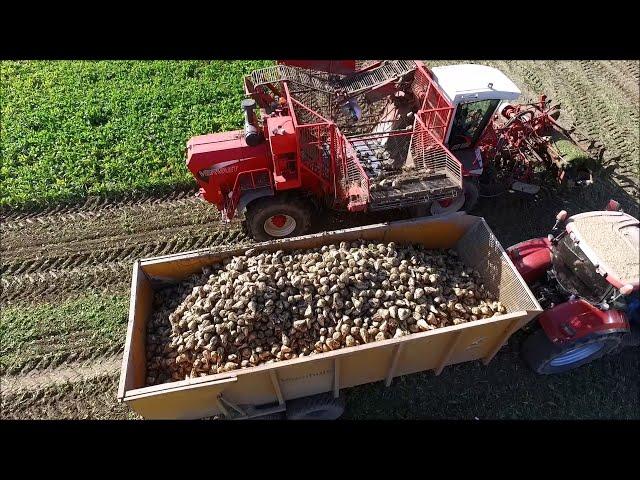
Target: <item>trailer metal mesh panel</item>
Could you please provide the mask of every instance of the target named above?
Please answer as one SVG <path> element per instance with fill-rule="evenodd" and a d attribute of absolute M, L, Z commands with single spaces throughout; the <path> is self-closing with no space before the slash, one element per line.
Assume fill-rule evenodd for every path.
<path fill-rule="evenodd" d="M 461 258 L 467 265 L 471 265 L 478 270 L 490 292 L 500 299 L 509 312 L 516 310 L 541 310 L 540 306 L 532 293 L 520 278 L 497 239 L 489 229 L 487 223 L 483 220 L 472 227 L 465 234 L 458 242 L 456 250 Z"/>

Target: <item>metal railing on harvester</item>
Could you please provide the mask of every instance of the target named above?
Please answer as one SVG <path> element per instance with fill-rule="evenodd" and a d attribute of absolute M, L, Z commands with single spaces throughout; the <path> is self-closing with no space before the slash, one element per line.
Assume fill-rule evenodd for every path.
<path fill-rule="evenodd" d="M 315 74 L 308 70 L 296 67 L 280 64 L 253 71 L 249 77 L 254 87 L 286 81 L 315 90 L 331 93 L 341 92 L 351 96 L 356 95 L 373 87 L 402 77 L 416 68 L 416 63 L 411 60 L 391 60 L 368 68 L 356 74 L 341 78 L 334 82 L 330 82 L 319 72 Z"/>
<path fill-rule="evenodd" d="M 444 141 L 454 108 L 440 90 L 432 79 L 430 75 L 422 65 L 417 65 L 416 71 L 411 89 L 417 99 L 422 99 L 418 116 L 422 121 L 426 128 L 440 141 Z"/>
<path fill-rule="evenodd" d="M 341 132 L 334 122 L 326 119 L 289 95 L 290 103 L 290 108 L 298 138 L 298 153 L 302 166 L 319 180 L 327 193 L 333 191 L 335 203 L 344 205 L 351 210 L 365 208 L 368 201 L 368 178 L 359 162 L 351 144 Z"/>
<path fill-rule="evenodd" d="M 462 191 L 462 165 L 443 143 L 454 109 L 432 79 L 430 74 L 421 62 L 400 60 L 373 63 L 356 75 L 331 79 L 321 73 L 284 65 L 279 65 L 253 72 L 249 82 L 252 90 L 257 86 L 273 89 L 272 84 L 280 83 L 285 92 L 298 139 L 298 176 L 304 171 L 316 178 L 326 195 L 333 194 L 335 205 L 352 210 L 365 209 L 372 200 L 370 189 L 370 179 L 358 158 L 361 145 L 372 151 L 368 143 L 382 145 L 401 161 L 409 163 L 418 171 L 412 201 L 443 198 L 456 195 L 455 189 Z M 375 85 L 400 80 L 410 83 L 408 92 L 418 105 L 413 121 L 413 127 L 408 130 L 393 130 L 393 121 L 387 122 L 390 128 L 377 128 L 367 132 L 366 122 L 381 122 L 372 118 L 356 124 L 363 127 L 354 128 L 344 123 L 340 109 L 336 110 L 338 97 L 345 95 L 361 96 Z M 406 194 L 395 192 L 397 197 L 380 203 L 380 209 L 386 204 L 402 207 Z M 342 127 L 349 131 L 349 135 L 343 134 Z M 334 121 L 340 121 L 341 129 Z"/>
<path fill-rule="evenodd" d="M 442 142 L 432 130 L 418 117 L 416 117 L 416 125 L 412 134 L 410 149 L 410 153 L 415 167 L 421 169 L 429 176 L 443 176 L 449 179 L 455 186 L 462 187 L 462 165 L 452 153 L 444 146 Z"/>

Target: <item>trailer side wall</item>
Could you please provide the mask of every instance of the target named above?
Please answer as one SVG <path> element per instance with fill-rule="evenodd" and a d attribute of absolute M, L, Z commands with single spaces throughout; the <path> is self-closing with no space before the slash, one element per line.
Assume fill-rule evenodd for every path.
<path fill-rule="evenodd" d="M 535 299 L 482 218 L 460 213 L 443 217 L 431 217 L 369 226 L 259 244 L 256 248 L 267 250 L 311 248 L 326 244 L 363 238 L 371 240 L 422 243 L 429 248 L 454 248 L 466 263 L 479 269 L 487 286 L 508 308 L 509 313 L 487 319 L 315 355 L 226 373 L 149 387 L 144 386 L 145 371 L 144 348 L 145 324 L 151 313 L 152 289 L 165 282 L 180 280 L 230 255 L 245 253 L 243 249 L 214 253 L 199 251 L 139 261 L 134 267 L 131 311 L 119 395 L 131 408 L 146 418 L 199 418 L 225 412 L 219 397 L 238 405 L 281 404 L 288 400 L 324 392 L 333 392 L 336 396 L 340 389 L 382 380 L 389 385 L 394 377 L 426 370 L 434 370 L 438 375 L 446 365 L 479 359 L 487 363 L 515 331 L 542 311 Z"/>

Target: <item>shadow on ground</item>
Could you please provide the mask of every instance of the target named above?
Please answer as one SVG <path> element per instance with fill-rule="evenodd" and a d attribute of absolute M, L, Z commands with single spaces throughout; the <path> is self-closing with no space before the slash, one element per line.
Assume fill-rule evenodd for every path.
<path fill-rule="evenodd" d="M 537 375 L 526 366 L 519 354 L 520 344 L 526 336 L 525 332 L 517 332 L 487 367 L 478 361 L 449 366 L 437 377 L 431 371 L 395 378 L 389 389 L 380 382 L 346 390 L 347 407 L 343 419 L 600 419 L 640 419 L 640 384 L 638 377 L 640 362 L 640 348 L 629 348 L 616 355 L 610 355 L 567 373 L 549 376 Z"/>
<path fill-rule="evenodd" d="M 616 199 L 625 211 L 638 219 L 639 209 L 637 194 L 637 184 L 631 179 L 617 175 L 615 179 L 603 168 L 596 174 L 592 185 L 570 189 L 548 185 L 544 186 L 535 198 L 515 193 L 508 193 L 492 198 L 481 198 L 470 214 L 484 217 L 504 248 L 521 241 L 535 237 L 546 236 L 555 222 L 555 215 L 564 208 L 571 215 L 587 211 L 604 209 L 610 199 Z M 322 212 L 322 218 L 312 219 L 312 233 L 410 218 L 409 212 L 403 210 L 374 213 L 350 214 L 331 212 Z M 629 193 L 636 191 L 636 196 Z"/>

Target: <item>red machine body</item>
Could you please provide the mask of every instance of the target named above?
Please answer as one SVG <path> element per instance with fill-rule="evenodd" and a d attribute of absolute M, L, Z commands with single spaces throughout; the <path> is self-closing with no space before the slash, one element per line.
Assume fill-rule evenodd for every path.
<path fill-rule="evenodd" d="M 492 161 L 500 169 L 508 184 L 519 182 L 536 184 L 535 173 L 536 167 L 554 171 L 559 182 L 565 182 L 568 178 L 560 153 L 553 147 L 549 135 L 555 131 L 570 139 L 570 133 L 557 123 L 560 112 L 558 105 L 549 106 L 550 102 L 545 95 L 541 95 L 538 102 L 527 104 L 508 104 L 502 107 L 489 124 L 479 141 L 478 145 L 482 153 L 483 163 L 488 166 Z M 573 173 L 575 177 L 579 172 L 580 178 L 591 175 L 587 168 Z"/>
<path fill-rule="evenodd" d="M 550 340 L 555 343 L 561 343 L 570 342 L 594 334 L 604 334 L 616 332 L 628 332 L 630 327 L 624 312 L 617 310 L 601 310 L 583 299 L 575 299 L 558 305 L 551 309 L 544 311 L 537 319 Z"/>
<path fill-rule="evenodd" d="M 245 100 L 241 103 L 245 116 L 244 130 L 197 136 L 188 141 L 187 166 L 197 180 L 202 198 L 216 205 L 224 221 L 231 220 L 238 213 L 249 212 L 255 220 L 258 211 L 250 205 L 263 197 L 271 197 L 281 207 L 289 202 L 299 204 L 300 210 L 271 216 L 280 218 L 290 217 L 291 225 L 307 224 L 312 206 L 352 212 L 383 210 L 430 205 L 453 211 L 472 208 L 479 196 L 474 183 L 498 155 L 512 164 L 511 181 L 530 182 L 532 170 L 531 161 L 541 157 L 536 149 L 545 142 L 542 132 L 555 122 L 543 95 L 539 104 L 508 106 L 500 110 L 507 123 L 495 122 L 495 109 L 484 112 L 473 148 L 457 149 L 454 155 L 447 144 L 456 108 L 430 70 L 420 61 L 408 60 L 375 61 L 356 64 L 356 60 L 279 60 L 276 65 L 257 70 L 244 77 Z M 527 275 L 537 275 L 546 260 L 542 252 L 526 254 Z M 269 239 L 302 232 L 297 228 L 269 229 Z M 253 227 L 261 230 L 264 222 L 261 217 Z M 260 199 L 263 210 L 268 202 Z M 473 120 L 461 117 L 462 123 Z"/>
<path fill-rule="evenodd" d="M 228 199 L 227 194 L 231 192 L 242 174 L 253 171 L 264 171 L 268 169 L 271 155 L 267 144 L 263 143 L 256 146 L 248 146 L 241 130 L 192 137 L 187 145 L 187 166 L 194 176 L 200 188 L 201 197 L 210 202 L 222 208 Z"/>
<path fill-rule="evenodd" d="M 507 252 L 512 261 L 527 284 L 530 284 L 540 279 L 548 270 L 551 266 L 552 259 L 551 252 L 551 243 L 548 238 L 544 237 L 529 240 L 519 243 L 509 248 Z"/>
<path fill-rule="evenodd" d="M 538 317 L 539 323 L 550 341 L 557 344 L 570 343 L 588 336 L 606 336 L 620 332 L 629 332 L 631 327 L 625 311 L 624 303 L 617 303 L 618 297 L 639 291 L 638 275 L 625 270 L 624 279 L 620 273 L 620 264 L 629 265 L 635 260 L 637 265 L 638 220 L 621 211 L 618 202 L 610 201 L 605 211 L 586 212 L 572 216 L 567 220 L 567 211 L 559 212 L 554 230 L 566 221 L 564 231 L 554 237 L 531 239 L 509 247 L 506 252 L 527 283 L 541 293 L 540 298 L 551 300 L 550 307 Z M 590 237 L 585 235 L 595 229 L 605 229 L 611 232 L 607 244 L 589 242 Z M 605 251 L 619 249 L 613 258 L 620 259 L 610 264 L 604 263 Z"/>
<path fill-rule="evenodd" d="M 422 63 L 417 61 L 376 62 L 356 71 L 356 61 L 306 61 L 280 60 L 276 66 L 253 72 L 245 78 L 245 91 L 250 103 L 245 105 L 245 130 L 193 137 L 187 144 L 187 165 L 199 184 L 201 197 L 214 204 L 222 213 L 223 220 L 229 220 L 251 201 L 264 196 L 276 196 L 279 191 L 295 192 L 297 197 L 313 199 L 314 203 L 341 210 L 362 211 L 370 207 L 369 177 L 365 172 L 348 133 L 360 127 L 355 140 L 365 147 L 373 142 L 404 141 L 406 146 L 415 144 L 415 158 L 423 158 L 424 175 L 449 177 L 446 184 L 438 183 L 437 198 L 455 197 L 461 189 L 461 165 L 442 143 L 453 108 L 439 89 Z M 370 131 L 379 122 L 390 124 L 396 120 L 380 119 L 376 117 L 364 118 L 354 127 L 349 118 L 350 101 L 357 98 L 362 102 L 389 102 L 399 109 L 404 108 L 401 100 L 394 100 L 398 92 L 406 95 L 415 115 L 411 119 L 412 127 L 399 130 Z M 318 77 L 318 72 L 329 72 L 336 76 Z M 260 118 L 253 113 L 253 105 L 260 108 Z M 411 78 L 403 83 L 398 80 L 406 77 Z M 425 201 L 416 197 L 415 202 Z M 380 209 L 389 208 L 385 203 Z"/>

